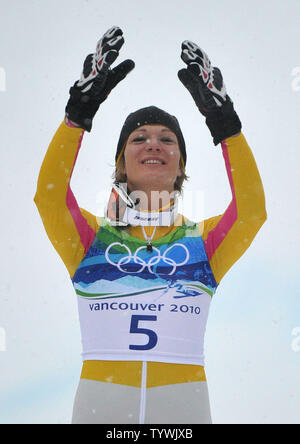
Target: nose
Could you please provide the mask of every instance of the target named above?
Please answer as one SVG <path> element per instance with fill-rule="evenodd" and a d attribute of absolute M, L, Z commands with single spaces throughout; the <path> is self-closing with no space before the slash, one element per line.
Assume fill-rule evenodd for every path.
<path fill-rule="evenodd" d="M 158 138 L 156 137 L 149 137 L 146 142 L 146 150 L 149 151 L 153 151 L 151 150 L 157 151 L 161 151 L 161 149 Z"/>

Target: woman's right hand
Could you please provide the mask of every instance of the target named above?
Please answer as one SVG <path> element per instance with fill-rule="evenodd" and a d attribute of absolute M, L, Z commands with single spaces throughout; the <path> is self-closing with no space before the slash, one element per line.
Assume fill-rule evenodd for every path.
<path fill-rule="evenodd" d="M 92 121 L 101 103 L 103 103 L 111 91 L 119 82 L 125 78 L 135 65 L 129 58 L 111 70 L 111 65 L 119 55 L 119 51 L 124 44 L 123 31 L 119 28 L 115 26 L 106 32 L 97 44 L 96 52 L 87 56 L 85 60 L 81 77 L 70 90 L 70 98 L 66 107 L 66 118 L 75 125 L 90 132 L 92 127 Z"/>

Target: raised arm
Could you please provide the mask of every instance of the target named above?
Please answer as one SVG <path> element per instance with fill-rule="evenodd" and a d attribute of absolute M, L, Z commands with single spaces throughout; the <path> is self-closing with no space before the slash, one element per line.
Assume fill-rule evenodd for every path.
<path fill-rule="evenodd" d="M 66 120 L 59 127 L 48 149 L 39 174 L 37 189 L 34 200 L 37 206 L 47 233 L 50 240 L 65 264 L 72 278 L 78 266 L 91 245 L 98 229 L 96 217 L 84 210 L 80 209 L 72 192 L 70 186 L 72 174 L 84 134 L 84 130 L 91 131 L 93 119 L 100 105 L 107 97 L 110 92 L 134 67 L 134 63 L 130 60 L 126 60 L 112 70 L 109 66 L 115 61 L 124 42 L 121 29 L 117 27 L 113 27 L 104 34 L 97 44 L 96 52 L 88 56 L 85 61 L 81 77 L 70 90 L 70 98 L 66 107 Z"/>
<path fill-rule="evenodd" d="M 265 199 L 263 187 L 256 163 L 252 153 L 242 133 L 235 137 L 231 137 L 222 142 L 222 150 L 232 194 L 232 200 L 223 215 L 206 220 L 202 226 L 203 232 L 203 237 L 209 261 L 217 283 L 219 283 L 225 274 L 236 261 L 240 258 L 250 245 L 254 238 L 266 219 Z"/>
<path fill-rule="evenodd" d="M 84 132 L 82 129 L 68 127 L 64 121 L 58 129 L 48 149 L 41 168 L 39 175 L 36 194 L 34 200 L 38 209 L 48 236 L 51 242 L 65 264 L 71 277 L 80 263 L 89 247 L 96 233 L 97 225 L 96 218 L 87 212 L 81 211 L 71 190 L 70 185 L 72 174 L 81 144 Z"/>
<path fill-rule="evenodd" d="M 181 57 L 188 67 L 178 72 L 179 79 L 190 92 L 200 112 L 205 116 L 207 125 L 211 133 L 215 145 L 221 143 L 224 160 L 232 193 L 232 200 L 224 214 L 204 221 L 199 225 L 202 233 L 208 258 L 217 283 L 219 283 L 225 274 L 247 249 L 266 219 L 265 201 L 264 192 L 260 176 L 252 153 L 241 131 L 241 123 L 235 111 L 231 100 L 227 93 L 221 72 L 217 67 L 213 67 L 206 53 L 194 43 L 190 41 L 183 41 Z"/>

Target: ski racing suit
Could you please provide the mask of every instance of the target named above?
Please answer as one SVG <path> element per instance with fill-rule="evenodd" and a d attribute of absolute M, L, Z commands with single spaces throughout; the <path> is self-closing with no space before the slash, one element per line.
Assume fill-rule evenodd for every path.
<path fill-rule="evenodd" d="M 157 227 L 153 241 L 153 252 L 147 251 L 141 226 L 113 227 L 103 218 L 99 218 L 78 206 L 70 187 L 71 178 L 84 133 L 81 128 L 72 128 L 62 121 L 50 145 L 41 167 L 35 200 L 48 237 L 64 263 L 71 279 L 77 296 L 82 342 L 83 366 L 74 404 L 72 423 L 133 424 L 201 424 L 212 423 L 204 364 L 203 343 L 210 302 L 223 276 L 248 248 L 266 218 L 264 191 L 255 161 L 243 134 L 228 138 L 221 145 L 227 173 L 232 193 L 232 200 L 223 214 L 195 224 L 182 217 L 182 223 Z M 153 227 L 145 227 L 149 236 Z"/>

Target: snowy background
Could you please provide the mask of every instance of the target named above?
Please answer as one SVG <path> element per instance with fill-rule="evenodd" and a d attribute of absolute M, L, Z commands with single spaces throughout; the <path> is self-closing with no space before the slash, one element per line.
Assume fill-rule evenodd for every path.
<path fill-rule="evenodd" d="M 206 368 L 214 423 L 300 423 L 300 358 L 299 221 L 300 54 L 299 0 L 276 1 L 256 0 L 242 2 L 235 0 L 209 2 L 201 0 L 104 1 L 96 0 L 10 0 L 0 0 L 0 50 L 1 202 L 0 361 L 0 423 L 70 423 L 73 401 L 81 369 L 81 346 L 75 294 L 63 264 L 47 238 L 33 201 L 39 169 L 49 143 L 63 117 L 69 88 L 79 77 L 84 57 L 94 50 L 98 38 L 114 24 L 124 30 L 125 43 L 117 63 L 129 57 L 136 61 L 136 68 L 100 108 L 91 134 L 86 134 L 73 177 L 72 188 L 81 206 L 94 213 L 101 211 L 102 190 L 109 189 L 116 146 L 121 126 L 129 113 L 143 106 L 156 105 L 178 116 L 186 140 L 188 155 L 187 170 L 190 180 L 186 188 L 186 197 L 195 192 L 204 196 L 204 218 L 219 214 L 228 206 L 231 196 L 221 151 L 213 146 L 209 132 L 191 97 L 177 78 L 177 72 L 183 65 L 180 58 L 181 42 L 186 39 L 193 40 L 205 49 L 214 64 L 222 70 L 227 89 L 243 124 L 243 131 L 253 151 L 263 180 L 267 202 L 268 220 L 247 252 L 225 277 L 212 303 L 206 337 Z M 198 212 L 189 207 L 186 215 L 198 219 Z"/>

